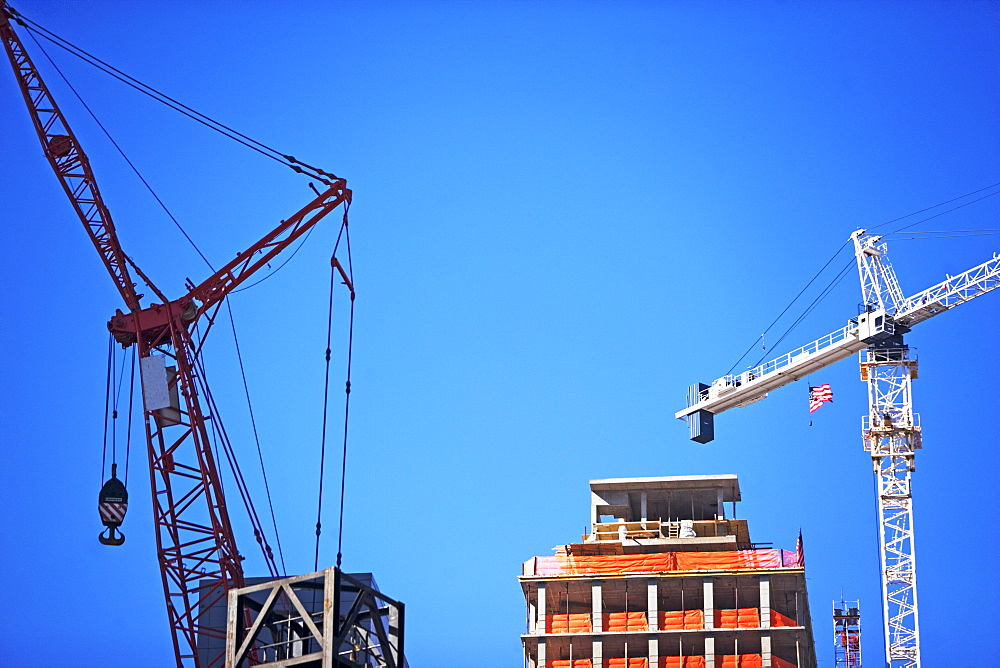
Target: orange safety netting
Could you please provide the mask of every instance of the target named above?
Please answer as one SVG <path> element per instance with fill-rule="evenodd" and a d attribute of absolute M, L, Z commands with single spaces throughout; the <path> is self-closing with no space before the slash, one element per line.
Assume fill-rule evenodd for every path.
<path fill-rule="evenodd" d="M 592 619 L 590 613 L 571 613 L 567 614 L 554 614 L 546 615 L 546 633 L 588 633 L 592 631 Z"/>
<path fill-rule="evenodd" d="M 763 664 L 762 656 L 757 654 L 743 654 L 739 655 L 716 655 L 716 665 L 722 668 L 762 668 Z"/>
<path fill-rule="evenodd" d="M 593 668 L 591 659 L 586 658 L 584 659 L 570 659 L 547 660 L 546 665 L 552 668 Z"/>
<path fill-rule="evenodd" d="M 686 657 L 670 656 L 665 657 L 660 657 L 658 661 L 658 668 L 705 668 L 706 664 L 705 656 L 690 656 Z"/>
<path fill-rule="evenodd" d="M 772 668 L 797 668 L 795 663 L 793 663 L 772 655 Z"/>
<path fill-rule="evenodd" d="M 649 668 L 649 663 L 648 658 L 642 657 L 638 657 L 634 658 L 610 658 L 602 660 L 604 668 Z"/>
<path fill-rule="evenodd" d="M 770 625 L 773 627 L 790 627 L 799 626 L 796 620 L 785 615 L 773 609 L 771 611 L 771 620 Z"/>
<path fill-rule="evenodd" d="M 793 566 L 790 557 L 793 553 L 778 549 L 749 550 L 706 552 L 668 552 L 648 554 L 608 555 L 560 555 L 549 557 L 535 557 L 524 564 L 523 574 L 528 575 L 543 576 L 616 574 L 621 573 L 756 569 L 767 569 Z"/>
<path fill-rule="evenodd" d="M 661 630 L 673 630 L 700 629 L 704 627 L 704 614 L 703 610 L 691 610 L 687 611 L 660 611 L 658 614 L 658 628 Z"/>
<path fill-rule="evenodd" d="M 605 613 L 602 615 L 603 631 L 610 632 L 641 631 L 648 631 L 648 626 L 646 612 L 617 612 Z"/>
<path fill-rule="evenodd" d="M 782 567 L 783 563 L 781 550 L 776 549 L 726 551 L 714 552 L 676 552 L 677 569 L 682 571 L 697 570 L 719 570 L 742 569 L 777 568 Z"/>
<path fill-rule="evenodd" d="M 738 609 L 723 609 L 715 610 L 714 619 L 714 624 L 716 628 L 756 628 L 760 626 L 760 616 L 758 608 L 742 608 Z"/>

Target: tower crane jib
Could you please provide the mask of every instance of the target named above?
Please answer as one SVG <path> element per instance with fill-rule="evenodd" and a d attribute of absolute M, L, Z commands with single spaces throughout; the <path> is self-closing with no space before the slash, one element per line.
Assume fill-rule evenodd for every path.
<path fill-rule="evenodd" d="M 863 229 L 852 234 L 865 310 L 842 328 L 799 349 L 737 375 L 726 375 L 707 385 L 699 383 L 688 388 L 688 406 L 674 415 L 687 420 L 692 440 L 705 443 L 714 439 L 714 415 L 729 409 L 748 405 L 767 397 L 767 393 L 859 352 L 861 377 L 868 385 L 869 409 L 861 424 L 864 449 L 870 453 L 876 483 L 885 649 L 888 668 L 921 668 L 911 476 L 915 469 L 915 450 L 923 447 L 919 415 L 913 411 L 911 381 L 917 377 L 917 357 L 902 338 L 914 325 L 1000 287 L 1000 254 L 996 253 L 989 260 L 910 297 L 904 297 L 880 236 L 866 236 Z"/>

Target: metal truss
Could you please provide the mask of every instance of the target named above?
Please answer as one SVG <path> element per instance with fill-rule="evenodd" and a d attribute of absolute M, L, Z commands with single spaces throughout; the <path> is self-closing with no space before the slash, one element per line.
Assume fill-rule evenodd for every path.
<path fill-rule="evenodd" d="M 895 318 L 898 323 L 908 327 L 992 290 L 1000 286 L 1000 254 L 995 253 L 993 257 L 980 265 L 929 288 L 898 303 Z"/>
<path fill-rule="evenodd" d="M 225 668 L 235 668 L 251 665 L 281 667 L 297 665 L 319 668 L 407 668 L 404 652 L 404 605 L 384 595 L 375 588 L 335 568 L 329 568 L 323 571 L 301 576 L 280 579 L 229 591 Z"/>
<path fill-rule="evenodd" d="M 911 476 L 915 469 L 914 452 L 921 447 L 921 429 L 918 415 L 912 411 L 911 380 L 917 376 L 917 357 L 905 346 L 892 348 L 873 346 L 861 354 L 861 378 L 868 382 L 869 415 L 863 419 L 863 436 L 865 450 L 871 453 L 875 477 L 878 510 L 886 661 L 887 668 L 920 668 L 920 660 Z"/>
<path fill-rule="evenodd" d="M 858 230 L 850 236 L 854 243 L 864 304 L 871 310 L 888 310 L 903 301 L 903 294 L 888 258 L 886 244 L 877 244 L 882 238 L 878 236 L 863 237 L 864 230 Z"/>

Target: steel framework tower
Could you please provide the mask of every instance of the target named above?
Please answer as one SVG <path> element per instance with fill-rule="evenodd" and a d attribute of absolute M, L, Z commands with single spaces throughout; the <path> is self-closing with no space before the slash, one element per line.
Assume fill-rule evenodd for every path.
<path fill-rule="evenodd" d="M 907 327 L 893 323 L 891 335 L 872 344 L 860 354 L 861 379 L 868 385 L 869 414 L 862 419 L 864 449 L 871 454 L 875 481 L 880 543 L 880 561 L 886 661 L 893 668 L 920 668 L 920 654 L 911 476 L 915 469 L 915 450 L 921 447 L 919 415 L 914 413 L 912 403 L 912 380 L 917 377 L 917 358 L 902 341 Z M 865 306 L 869 312 L 883 311 L 904 300 L 888 258 L 886 245 L 876 246 L 879 237 L 862 238 L 857 232 L 853 236 Z"/>
<path fill-rule="evenodd" d="M 848 601 L 840 600 L 839 605 L 835 600 L 833 610 L 834 646 L 835 668 L 862 668 L 861 640 L 860 607 L 858 601 Z"/>

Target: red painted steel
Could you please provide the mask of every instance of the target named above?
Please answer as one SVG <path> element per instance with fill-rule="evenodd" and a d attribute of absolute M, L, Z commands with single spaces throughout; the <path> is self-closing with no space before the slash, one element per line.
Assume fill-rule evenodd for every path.
<path fill-rule="evenodd" d="M 202 623 L 201 614 L 233 588 L 244 586 L 243 572 L 209 436 L 202 396 L 205 392 L 204 378 L 199 375 L 198 350 L 190 335 L 191 325 L 204 315 L 212 322 L 222 299 L 342 203 L 347 207 L 352 197 L 345 180 L 334 178 L 320 195 L 210 277 L 177 300 L 168 301 L 136 266 L 131 265 L 163 303 L 142 307 L 132 279 L 110 215 L 102 199 L 87 158 L 11 26 L 12 10 L 0 0 L 0 33 L 45 154 L 128 307 L 128 314 L 118 310 L 107 325 L 124 348 L 136 343 L 140 359 L 161 354 L 172 367 L 170 389 L 177 388 L 177 409 L 144 410 L 158 557 L 169 622 L 178 666 L 199 666 L 198 636 L 224 638 L 225 629 L 211 629 Z M 278 573 L 268 548 L 263 555 L 273 573 Z M 222 654 L 207 665 L 222 665 Z M 198 588 L 201 581 L 215 582 L 206 588 Z"/>
<path fill-rule="evenodd" d="M 126 264 L 126 258 L 120 247 L 113 222 L 101 196 L 88 159 L 9 22 L 10 12 L 4 1 L 0 7 L 0 34 L 27 106 L 44 154 L 74 207 L 109 272 L 130 309 L 137 309 L 141 295 L 137 294 Z"/>

